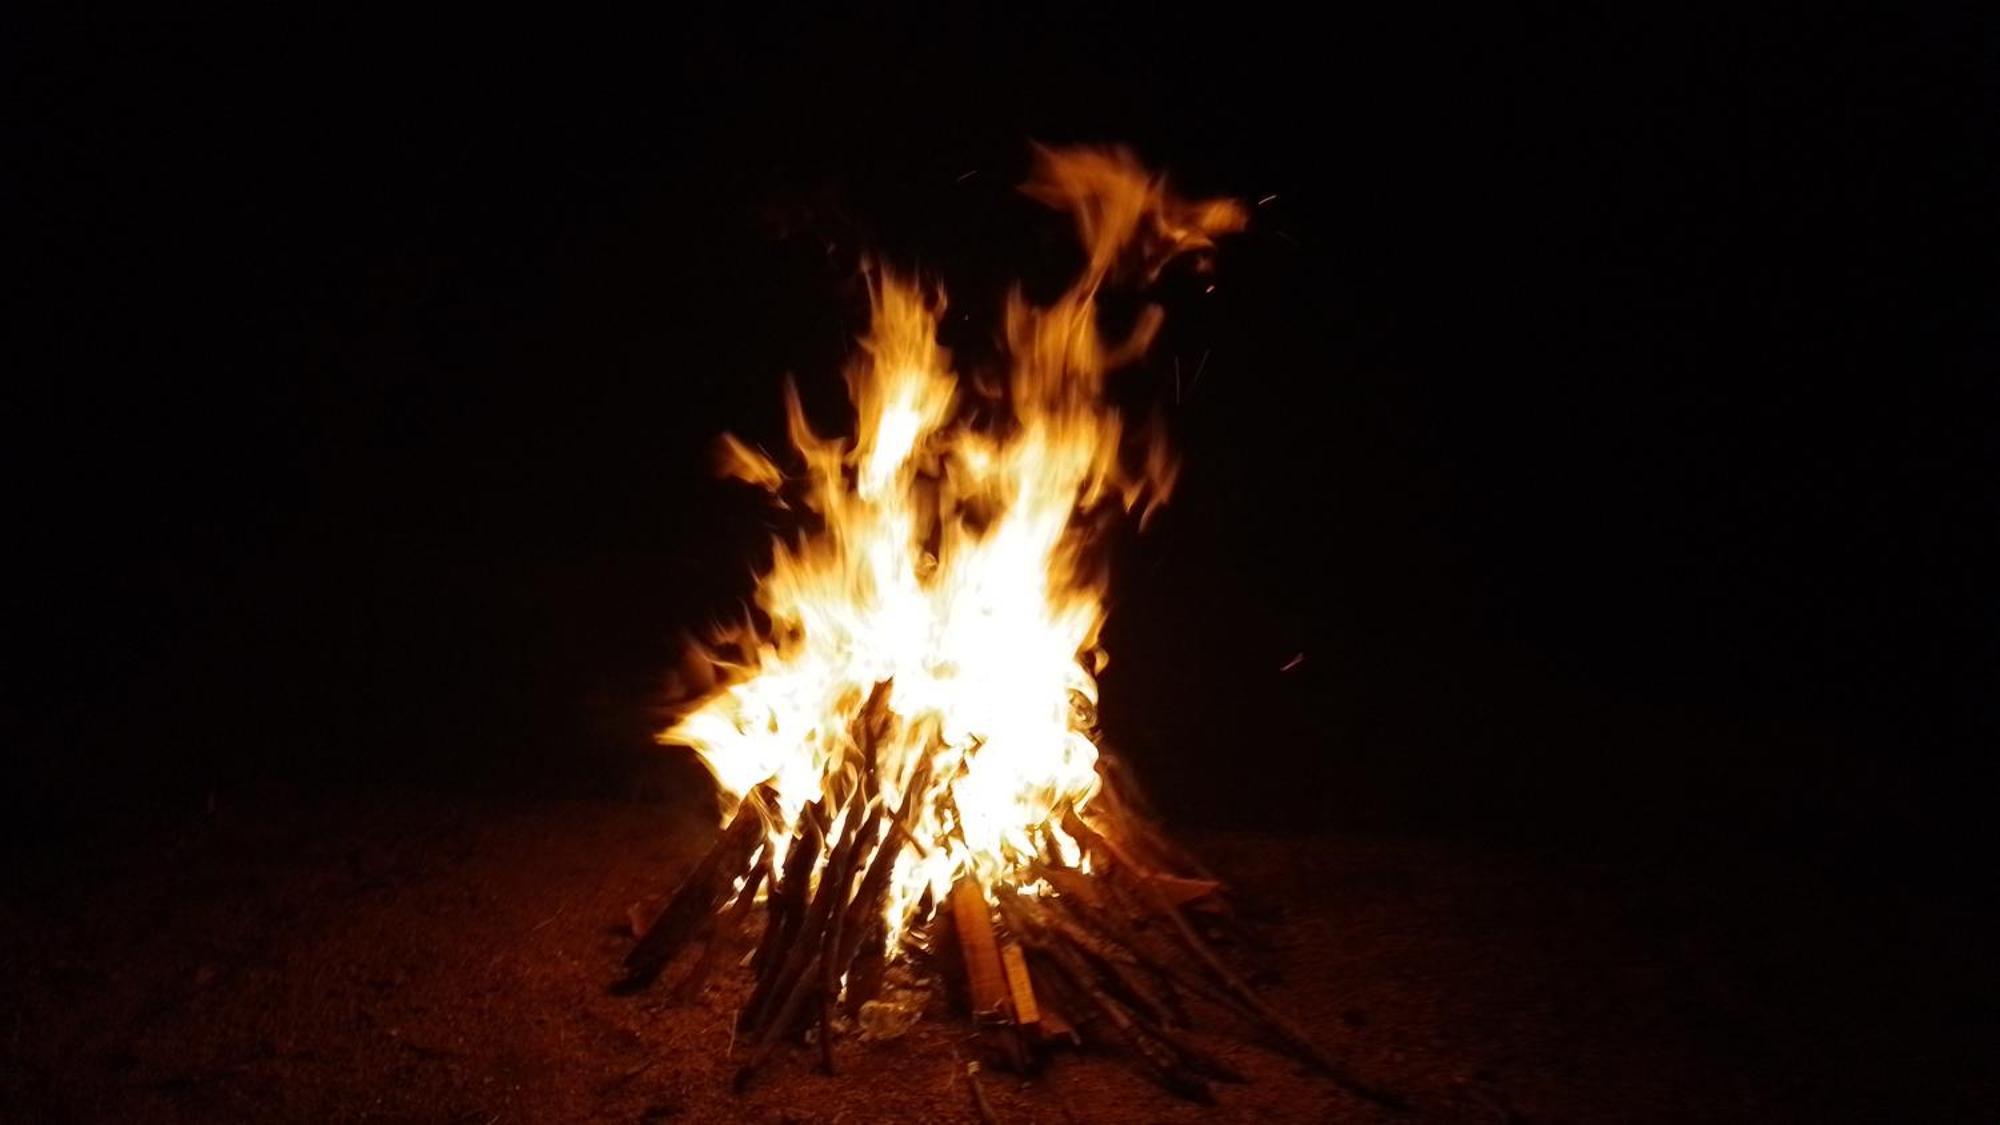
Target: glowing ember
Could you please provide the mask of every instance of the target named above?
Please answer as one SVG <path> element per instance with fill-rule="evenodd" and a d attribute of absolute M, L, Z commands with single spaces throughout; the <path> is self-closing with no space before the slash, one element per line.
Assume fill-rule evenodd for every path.
<path fill-rule="evenodd" d="M 1096 297 L 1108 283 L 1150 280 L 1173 256 L 1209 247 L 1215 235 L 1242 227 L 1245 213 L 1231 201 L 1180 202 L 1121 150 L 1040 150 L 1028 194 L 1072 213 L 1088 256 L 1082 275 L 1052 306 L 1033 307 L 1016 290 L 1003 320 L 1011 367 L 1005 405 L 970 400 L 936 338 L 943 297 L 882 270 L 872 277 L 873 323 L 847 379 L 857 427 L 852 439 L 819 437 L 808 428 L 795 392 L 788 390 L 789 431 L 800 462 L 787 469 L 733 438 L 723 441 L 724 470 L 817 517 L 796 539 L 781 540 L 755 594 L 769 627 L 742 626 L 704 654 L 720 684 L 659 739 L 698 751 L 730 805 L 765 781 L 777 795 L 766 838 L 779 865 L 807 804 L 855 787 L 866 756 L 853 731 L 876 684 L 890 683 L 885 714 L 869 720 L 879 809 L 907 811 L 908 836 L 895 845 L 891 815 L 872 818 L 877 841 L 897 848 L 883 909 L 891 954 L 926 895 L 940 904 L 960 876 L 1038 891 L 1027 862 L 1048 847 L 1072 865 L 1086 860 L 1060 822 L 1064 806 L 1085 807 L 1099 788 L 1093 728 L 1106 578 L 1090 552 L 1102 510 L 1148 511 L 1170 492 L 1176 467 L 1157 430 L 1141 436 L 1142 454 L 1127 456 L 1125 425 L 1102 396 L 1107 373 L 1142 356 L 1160 322 L 1149 307 L 1123 341 L 1106 341 L 1098 330 Z"/>

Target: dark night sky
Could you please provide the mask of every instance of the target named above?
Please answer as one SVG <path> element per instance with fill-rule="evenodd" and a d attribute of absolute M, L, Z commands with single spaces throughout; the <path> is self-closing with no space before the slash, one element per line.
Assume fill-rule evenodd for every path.
<path fill-rule="evenodd" d="M 1124 140 L 1192 189 L 1274 199 L 1222 257 L 1218 291 L 1171 290 L 1167 339 L 1120 393 L 1165 408 L 1187 462 L 1183 488 L 1157 528 L 1122 545 L 1105 688 L 1109 727 L 1181 817 L 1593 834 L 1855 840 L 1972 828 L 1970 795 L 1991 792 L 1995 673 L 1992 329 L 1996 112 L 1990 30 L 1912 15 L 1707 23 L 1488 16 L 1477 26 L 1372 18 L 1321 31 L 1260 11 L 1240 25 L 1090 22 L 1060 9 L 907 27 L 759 24 L 495 44 L 396 27 L 308 33 L 145 22 L 20 37 L 9 47 L 8 210 L 26 250 L 13 255 L 10 405 L 9 743 L 23 751 L 21 803 L 51 825 L 107 809 L 171 810 L 256 781 L 595 792 L 643 753 L 648 703 L 679 629 L 730 607 L 765 530 L 759 507 L 705 470 L 714 433 L 775 434 L 786 371 L 832 412 L 838 365 L 861 315 L 853 265 L 867 247 L 945 278 L 972 349 L 1007 277 L 1060 275 L 1066 230 L 1013 192 L 1029 140 Z M 1282 767 L 1217 782 L 1247 755 Z"/>

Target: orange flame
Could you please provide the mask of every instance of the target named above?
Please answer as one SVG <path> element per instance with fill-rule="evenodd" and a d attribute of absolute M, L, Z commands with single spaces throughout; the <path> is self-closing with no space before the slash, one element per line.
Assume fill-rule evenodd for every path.
<path fill-rule="evenodd" d="M 755 596 L 770 625 L 730 636 L 751 660 L 714 663 L 719 686 L 659 739 L 696 750 L 730 802 L 767 780 L 779 795 L 769 840 L 780 858 L 802 808 L 858 762 L 850 727 L 874 684 L 890 680 L 889 721 L 875 748 L 882 802 L 897 809 L 914 781 L 912 843 L 898 854 L 885 909 L 891 951 L 928 888 L 940 902 L 958 876 L 1028 885 L 1023 869 L 1044 835 L 1073 862 L 1080 852 L 1051 816 L 1067 802 L 1082 808 L 1098 789 L 1097 750 L 1088 732 L 1097 694 L 1105 578 L 1087 559 L 1097 522 L 1081 518 L 1112 504 L 1144 515 L 1169 494 L 1178 468 L 1157 431 L 1138 467 L 1121 464 L 1124 423 L 1102 397 L 1107 373 L 1143 355 L 1160 324 L 1158 307 L 1148 307 L 1124 339 L 1108 342 L 1099 332 L 1096 299 L 1107 283 L 1152 280 L 1167 261 L 1244 225 L 1245 213 L 1232 201 L 1181 202 L 1122 149 L 1038 149 L 1027 195 L 1071 212 L 1088 255 L 1084 271 L 1054 304 L 1036 308 L 1016 289 L 1005 305 L 1012 419 L 976 426 L 963 408 L 948 354 L 936 341 L 944 299 L 883 270 L 871 277 L 872 326 L 846 379 L 858 422 L 852 440 L 821 437 L 810 430 L 794 389 L 787 387 L 788 428 L 804 472 L 792 474 L 733 437 L 721 446 L 724 473 L 801 500 L 820 522 L 795 540 L 780 540 Z"/>

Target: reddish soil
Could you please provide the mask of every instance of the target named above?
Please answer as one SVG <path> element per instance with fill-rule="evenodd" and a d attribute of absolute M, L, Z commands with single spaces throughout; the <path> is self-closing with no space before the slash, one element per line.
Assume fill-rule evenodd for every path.
<path fill-rule="evenodd" d="M 0 1118 L 25 1121 L 796 1122 L 973 1121 L 959 1060 L 965 1028 L 941 1017 L 894 1043 L 840 1045 L 840 1076 L 816 1074 L 805 1051 L 786 1051 L 745 1097 L 730 1094 L 729 1018 L 743 991 L 740 974 L 721 970 L 698 1005 L 606 993 L 630 940 L 620 924 L 631 902 L 669 887 L 706 841 L 699 819 L 656 805 L 562 802 L 529 805 L 273 798 L 223 805 L 200 823 L 138 841 L 18 858 L 0 925 Z M 1362 1073 L 1407 1095 L 1414 1109 L 1395 1116 L 1227 1034 L 1208 1042 L 1252 1077 L 1209 1109 L 1173 1101 L 1110 1048 L 1062 1057 L 1030 1084 L 988 1070 L 982 1085 L 1003 1122 L 1451 1121 L 1507 1122 L 1856 1120 L 1982 1118 L 2000 1104 L 1982 1069 L 1992 1046 L 1990 971 L 1972 931 L 1893 920 L 1857 931 L 1844 900 L 1817 894 L 1790 875 L 1743 871 L 1730 885 L 1449 843 L 1368 838 L 1202 835 L 1192 842 L 1253 897 L 1286 901 L 1269 996 Z"/>

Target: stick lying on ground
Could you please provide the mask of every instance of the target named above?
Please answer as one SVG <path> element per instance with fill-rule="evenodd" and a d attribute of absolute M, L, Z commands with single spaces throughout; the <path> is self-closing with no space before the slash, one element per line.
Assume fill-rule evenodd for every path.
<path fill-rule="evenodd" d="M 1167 900 L 1155 884 L 1143 876 L 1144 872 L 1116 842 L 1091 829 L 1072 808 L 1064 814 L 1064 827 L 1089 847 L 1115 861 L 1136 878 L 1131 879 L 1150 910 L 1169 919 L 1183 947 L 1223 989 L 1240 1013 L 1262 1028 L 1284 1051 L 1310 1065 L 1356 1095 L 1389 1108 L 1407 1108 L 1400 1096 L 1359 1080 L 1334 1061 L 1295 1024 L 1265 1003 L 1243 979 L 1227 966 L 1191 926 L 1179 907 Z"/>
<path fill-rule="evenodd" d="M 776 792 L 764 784 L 745 797 L 713 848 L 687 877 L 625 960 L 627 976 L 615 989 L 621 992 L 635 992 L 655 980 L 684 942 L 709 919 L 738 876 L 745 874 L 764 839 L 766 809 L 775 804 Z"/>
<path fill-rule="evenodd" d="M 755 903 L 756 896 L 772 872 L 767 854 L 763 861 L 754 865 L 747 879 L 723 914 L 716 916 L 713 930 L 696 961 L 685 976 L 674 986 L 672 997 L 675 1002 L 684 1003 L 697 996 L 723 951 L 742 929 Z"/>
<path fill-rule="evenodd" d="M 1242 1082 L 1242 1073 L 1190 1039 L 1194 1000 L 1221 1008 L 1275 1047 L 1371 1102 L 1400 1109 L 1403 1099 L 1356 1079 L 1231 968 L 1189 918 L 1193 911 L 1230 939 L 1242 923 L 1227 912 L 1219 883 L 1162 869 L 1181 850 L 1108 787 L 1088 820 L 1067 804 L 1058 810 L 1023 870 L 1030 887 L 986 886 L 964 873 L 939 903 L 933 926 L 913 925 L 904 948 L 932 950 L 947 936 L 959 950 L 939 965 L 962 968 L 966 1008 L 979 1025 L 988 1060 L 1028 1074 L 1049 1050 L 1083 1040 L 1064 1014 L 1088 1018 L 1087 1032 L 1121 1040 L 1154 1081 L 1182 1098 L 1212 1103 L 1212 1082 Z M 876 759 L 888 728 L 885 681 L 849 727 L 849 770 L 797 816 L 781 865 L 764 853 L 775 797 L 765 786 L 752 792 L 628 957 L 623 992 L 653 981 L 707 918 L 715 919 L 706 947 L 674 991 L 677 999 L 693 996 L 761 901 L 765 923 L 749 962 L 756 982 L 736 1021 L 752 1050 L 735 1074 L 734 1087 L 744 1090 L 782 1042 L 795 1042 L 816 1024 L 821 1068 L 832 1073 L 839 1004 L 851 1020 L 880 992 L 886 963 L 884 902 L 899 856 L 923 849 L 912 834 L 930 775 L 932 757 L 921 756 L 896 809 L 888 810 Z M 1077 867 L 1065 862 L 1050 833 L 1057 825 L 1089 861 Z"/>

